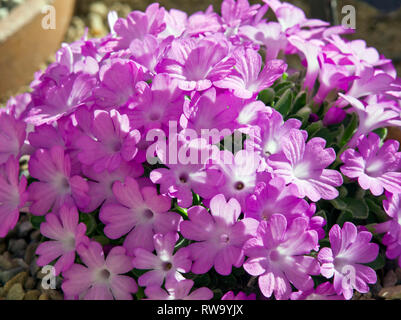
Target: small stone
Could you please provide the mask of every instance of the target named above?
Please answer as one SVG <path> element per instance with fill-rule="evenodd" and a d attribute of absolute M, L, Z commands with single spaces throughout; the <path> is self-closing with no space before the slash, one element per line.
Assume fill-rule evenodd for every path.
<path fill-rule="evenodd" d="M 6 300 L 23 300 L 25 295 L 25 293 L 21 284 L 22 283 L 15 283 L 9 290 L 6 296 Z"/>
<path fill-rule="evenodd" d="M 39 290 L 29 290 L 25 295 L 24 300 L 38 300 L 41 294 Z"/>
<path fill-rule="evenodd" d="M 9 270 L 1 271 L 0 272 L 0 282 L 4 284 L 6 283 L 15 276 L 25 270 L 23 268 L 19 266 L 19 267 L 14 268 Z"/>
<path fill-rule="evenodd" d="M 398 282 L 401 282 L 401 268 L 397 268 L 395 272 L 397 277 Z"/>
<path fill-rule="evenodd" d="M 33 227 L 30 221 L 28 220 L 29 221 L 24 221 L 18 225 L 17 229 L 17 233 L 18 237 L 22 238 L 26 237 L 33 228 Z"/>
<path fill-rule="evenodd" d="M 36 283 L 35 279 L 31 277 L 28 277 L 24 284 L 24 288 L 27 290 L 30 290 L 34 288 Z"/>
<path fill-rule="evenodd" d="M 42 234 L 41 236 L 40 230 L 37 230 L 33 231 L 30 235 L 30 239 L 33 241 L 38 241 L 36 242 L 40 241 Z"/>
<path fill-rule="evenodd" d="M 97 14 L 104 19 L 107 18 L 107 17 L 109 10 L 105 4 L 101 2 L 95 2 L 90 5 L 89 12 Z"/>
<path fill-rule="evenodd" d="M 108 32 L 104 24 L 102 17 L 97 14 L 94 13 L 90 13 L 88 17 L 89 21 L 90 29 L 91 34 L 95 37 L 100 37 L 105 36 Z"/>
<path fill-rule="evenodd" d="M 46 293 L 51 300 L 64 300 L 63 295 L 59 292 L 55 290 L 47 290 Z"/>
<path fill-rule="evenodd" d="M 24 257 L 26 246 L 27 248 L 27 244 L 25 240 L 23 239 L 11 239 L 9 242 L 8 250 L 16 256 L 22 258 Z"/>
<path fill-rule="evenodd" d="M 15 276 L 5 284 L 4 288 L 6 293 L 9 291 L 14 284 L 21 284 L 21 288 L 25 282 L 28 276 L 28 273 L 26 272 L 21 272 Z"/>
<path fill-rule="evenodd" d="M 5 243 L 3 242 L 1 243 L 0 244 L 0 254 L 2 254 L 6 251 L 7 247 Z"/>
<path fill-rule="evenodd" d="M 30 243 L 26 249 L 24 259 L 27 264 L 30 265 L 32 261 L 34 256 L 35 256 L 35 252 L 38 246 L 38 243 L 33 243 L 35 242 L 31 243 Z"/>
<path fill-rule="evenodd" d="M 398 280 L 397 277 L 396 273 L 392 270 L 391 270 L 387 272 L 383 280 L 383 288 L 392 287 L 396 285 Z"/>
<path fill-rule="evenodd" d="M 401 299 L 401 285 L 397 285 L 399 286 L 390 287 L 382 289 L 379 293 L 379 297 L 384 298 L 389 300 L 400 299 Z"/>
<path fill-rule="evenodd" d="M 40 268 L 37 264 L 37 262 L 36 264 L 37 259 L 35 256 L 29 266 L 29 270 L 31 275 L 35 277 L 38 272 Z"/>
<path fill-rule="evenodd" d="M 3 253 L 5 254 L 0 255 L 0 269 L 4 270 L 8 270 L 12 268 L 15 266 L 12 261 L 10 255 L 9 256 L 8 252 Z"/>
<path fill-rule="evenodd" d="M 0 287 L 0 298 L 4 297 L 5 291 L 4 293 L 4 288 L 2 287 Z"/>
<path fill-rule="evenodd" d="M 47 294 L 46 293 L 42 293 L 39 297 L 38 301 L 39 300 L 49 300 L 49 298 Z"/>

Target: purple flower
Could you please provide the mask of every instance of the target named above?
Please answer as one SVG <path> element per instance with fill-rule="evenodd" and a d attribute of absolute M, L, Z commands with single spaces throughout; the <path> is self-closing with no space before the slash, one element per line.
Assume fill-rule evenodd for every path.
<path fill-rule="evenodd" d="M 181 90 L 188 91 L 196 90 L 197 91 L 202 91 L 211 87 L 213 83 L 227 76 L 230 72 L 235 63 L 234 59 L 229 57 L 229 44 L 224 38 L 219 39 L 212 37 L 198 39 L 194 38 L 180 39 L 175 39 L 172 43 L 170 48 L 166 54 L 166 58 L 162 60 L 156 70 L 160 73 L 166 73 L 173 77 L 178 79 L 178 85 Z"/>
<path fill-rule="evenodd" d="M 31 109 L 27 118 L 26 121 L 35 125 L 48 124 L 53 123 L 64 116 L 71 114 L 79 107 L 88 103 L 92 96 L 93 89 L 96 83 L 96 79 L 88 74 L 81 74 L 77 75 L 71 75 L 62 80 L 61 84 L 52 87 L 45 92 L 45 97 Z"/>
<path fill-rule="evenodd" d="M 19 162 L 12 155 L 5 164 L 0 165 L 0 238 L 5 238 L 8 232 L 14 228 L 18 221 L 20 209 L 24 206 L 26 201 L 27 201 L 28 195 L 25 190 L 27 185 L 27 179 L 23 175 L 19 180 Z"/>
<path fill-rule="evenodd" d="M 36 253 L 39 257 L 36 262 L 40 266 L 44 266 L 57 259 L 57 261 L 54 266 L 57 275 L 68 270 L 73 264 L 75 259 L 77 247 L 82 244 L 89 245 L 89 238 L 85 236 L 86 230 L 86 225 L 83 223 L 79 223 L 79 215 L 77 209 L 74 207 L 69 208 L 66 206 L 62 206 L 58 214 L 51 213 L 46 216 L 46 222 L 42 223 L 40 227 L 41 234 L 52 240 L 41 243 L 37 248 Z"/>
<path fill-rule="evenodd" d="M 233 291 L 230 291 L 223 295 L 224 296 L 220 299 L 223 300 L 229 301 L 232 300 L 242 301 L 249 300 L 256 300 L 256 295 L 253 293 L 249 295 L 245 295 L 247 294 L 243 292 L 238 292 L 238 293 L 236 296 Z"/>
<path fill-rule="evenodd" d="M 154 246 L 156 251 L 156 256 L 149 251 L 141 248 L 138 248 L 133 251 L 134 255 L 133 264 L 134 268 L 141 269 L 151 270 L 140 276 L 138 280 L 138 284 L 143 287 L 156 286 L 161 286 L 164 280 L 168 281 L 181 281 L 185 279 L 182 274 L 190 271 L 192 263 L 192 260 L 189 259 L 190 253 L 189 249 L 185 247 L 180 249 L 175 253 L 173 254 L 176 242 L 179 238 L 178 234 L 170 232 L 165 235 L 159 234 L 155 234 L 153 237 Z"/>
<path fill-rule="evenodd" d="M 220 194 L 214 197 L 210 202 L 211 214 L 204 208 L 200 206 L 191 207 L 188 211 L 188 219 L 180 223 L 180 230 L 183 236 L 188 239 L 198 241 L 187 246 L 191 252 L 191 256 L 194 261 L 192 268 L 192 273 L 201 274 L 208 272 L 214 266 L 216 271 L 222 275 L 229 275 L 232 270 L 232 266 L 239 267 L 243 264 L 244 258 L 243 244 L 248 240 L 254 232 L 257 226 L 257 221 L 249 218 L 238 221 L 239 216 L 241 212 L 241 208 L 237 200 L 233 198 L 226 202 L 225 196 Z"/>
<path fill-rule="evenodd" d="M 21 157 L 21 150 L 24 144 L 26 137 L 26 124 L 22 121 L 17 120 L 12 116 L 5 113 L 0 113 L 0 165 L 6 163 L 10 156 L 17 157 Z"/>
<path fill-rule="evenodd" d="M 205 287 L 199 288 L 190 292 L 194 284 L 194 281 L 187 279 L 179 282 L 175 281 L 165 284 L 166 290 L 162 289 L 161 287 L 155 286 L 150 286 L 145 289 L 145 294 L 149 300 L 211 300 L 213 297 L 213 292 L 209 289 Z"/>
<path fill-rule="evenodd" d="M 99 106 L 106 108 L 116 108 L 127 105 L 134 99 L 135 87 L 138 82 L 144 80 L 143 70 L 134 63 L 134 62 L 121 59 L 113 59 L 107 63 L 101 68 L 99 73 L 100 83 L 99 87 L 94 90 L 94 96 L 96 97 L 96 101 Z"/>
<path fill-rule="evenodd" d="M 64 281 L 62 285 L 62 289 L 67 299 L 102 300 L 132 300 L 132 293 L 137 292 L 137 285 L 134 279 L 124 274 L 132 270 L 131 258 L 126 255 L 126 250 L 122 247 L 114 247 L 106 257 L 100 244 L 96 242 L 91 242 L 86 246 L 82 244 L 76 249 L 82 261 L 86 266 L 79 264 L 73 264 L 70 269 L 63 273 Z"/>
<path fill-rule="evenodd" d="M 276 299 L 281 300 L 288 299 L 292 291 L 290 284 L 294 285 L 298 290 L 304 291 L 313 288 L 314 283 L 310 275 L 319 275 L 319 265 L 316 259 L 307 255 L 317 246 L 318 240 L 317 232 L 308 229 L 308 223 L 307 219 L 300 217 L 295 219 L 289 227 L 285 216 L 279 214 L 275 214 L 267 221 L 261 221 L 256 233 L 256 237 L 249 239 L 245 245 L 245 253 L 249 258 L 244 264 L 244 269 L 253 276 L 258 276 L 259 288 L 265 297 L 270 297 L 274 293 Z"/>
<path fill-rule="evenodd" d="M 350 149 L 346 150 L 340 157 L 345 164 L 339 168 L 343 174 L 348 177 L 354 179 L 358 178 L 359 185 L 365 190 L 370 190 L 374 196 L 378 196 L 382 194 L 384 190 L 394 193 L 401 193 L 401 173 L 397 172 L 400 164 L 401 156 L 401 152 L 397 152 L 399 147 L 398 141 L 392 140 L 387 140 L 380 148 L 380 138 L 376 133 L 371 133 L 366 137 L 359 139 L 358 150 Z"/>
<path fill-rule="evenodd" d="M 328 200 L 335 199 L 338 195 L 338 191 L 333 187 L 342 185 L 343 181 L 341 174 L 336 170 L 324 169 L 328 166 L 335 160 L 336 156 L 334 149 L 331 148 L 325 149 L 326 141 L 321 138 L 312 138 L 309 142 L 305 143 L 305 137 L 301 131 L 293 129 L 288 138 L 283 141 L 282 153 L 273 155 L 268 159 L 268 163 L 273 169 L 274 173 L 284 178 L 287 183 L 291 183 L 294 187 L 294 194 L 302 198 L 306 196 L 310 199 L 315 202 L 322 198 Z"/>
<path fill-rule="evenodd" d="M 171 207 L 171 199 L 165 196 L 158 195 L 155 187 L 145 187 L 141 189 L 137 182 L 132 177 L 127 177 L 124 182 L 116 181 L 113 186 L 113 193 L 118 203 L 103 205 L 100 212 L 100 219 L 106 226 L 104 230 L 106 236 L 112 239 L 117 239 L 127 234 L 123 245 L 131 254 L 135 248 L 143 248 L 149 251 L 154 251 L 153 235 L 157 233 L 165 234 L 169 232 L 177 232 L 179 224 L 182 218 L 179 214 L 169 211 Z"/>
<path fill-rule="evenodd" d="M 147 7 L 146 12 L 134 11 L 129 14 L 126 19 L 118 19 L 114 25 L 114 30 L 119 37 L 117 50 L 129 48 L 131 42 L 135 39 L 143 39 L 147 35 L 152 35 L 156 36 L 165 29 L 166 25 L 164 22 L 165 8 L 160 8 L 158 3 L 154 3 Z"/>
<path fill-rule="evenodd" d="M 367 293 L 369 290 L 368 284 L 375 284 L 377 280 L 376 271 L 362 264 L 372 262 L 377 257 L 379 249 L 378 245 L 374 243 L 370 243 L 372 236 L 370 232 L 364 231 L 358 232 L 356 226 L 349 222 L 345 222 L 342 230 L 339 225 L 334 225 L 329 233 L 331 248 L 326 247 L 321 249 L 318 255 L 319 262 L 321 263 L 321 274 L 328 279 L 334 277 L 334 289 L 338 295 L 343 294 L 346 300 L 351 299 L 354 289 L 361 293 Z"/>
<path fill-rule="evenodd" d="M 221 80 L 215 82 L 214 85 L 220 88 L 226 88 L 232 90 L 237 97 L 245 99 L 251 98 L 259 92 L 271 86 L 287 69 L 287 65 L 281 60 L 271 60 L 267 61 L 262 71 L 261 72 L 262 63 L 262 59 L 258 52 L 252 49 L 238 49 L 233 54 L 234 59 L 235 57 L 236 63 L 235 68 L 230 75 Z"/>
<path fill-rule="evenodd" d="M 87 181 L 79 175 L 71 176 L 71 162 L 69 157 L 60 146 L 53 146 L 50 150 L 40 149 L 36 151 L 29 161 L 29 171 L 32 177 L 38 180 L 32 183 L 28 188 L 29 198 L 32 202 L 30 209 L 34 215 L 44 215 L 51 210 L 57 212 L 64 204 L 70 206 L 77 206 L 79 209 L 84 208 L 88 205 L 90 200 L 88 194 L 89 187 Z"/>
<path fill-rule="evenodd" d="M 382 243 L 387 246 L 386 255 L 388 259 L 398 259 L 398 263 L 401 267 L 401 198 L 399 194 L 393 194 L 386 192 L 387 199 L 383 201 L 383 205 L 384 209 L 387 214 L 391 219 L 383 223 L 381 223 L 375 226 L 376 233 L 387 233 L 383 236 Z"/>
<path fill-rule="evenodd" d="M 255 187 L 258 181 L 258 177 L 257 170 L 260 164 L 260 158 L 257 153 L 246 150 L 240 150 L 234 155 L 230 152 L 223 149 L 207 168 L 208 173 L 217 189 L 218 193 L 222 193 L 229 198 L 233 197 L 239 202 L 242 207 L 245 207 L 245 201 L 248 196 L 253 193 Z"/>
<path fill-rule="evenodd" d="M 291 295 L 291 300 L 344 300 L 344 297 L 342 295 L 338 295 L 335 291 L 333 286 L 332 283 L 328 282 L 324 282 L 316 287 L 316 289 L 311 289 L 306 291 L 302 291 L 294 292 Z"/>
<path fill-rule="evenodd" d="M 77 142 L 77 145 L 80 150 L 78 157 L 81 162 L 86 165 L 93 165 L 95 172 L 102 172 L 106 170 L 113 171 L 119 167 L 122 161 L 131 161 L 136 155 L 138 150 L 136 146 L 140 139 L 140 132 L 131 128 L 129 121 L 128 116 L 122 115 L 116 110 L 112 110 L 109 112 L 97 109 L 94 113 L 94 118 L 91 127 L 91 132 L 87 134 L 82 135 Z"/>
<path fill-rule="evenodd" d="M 165 74 L 161 74 L 155 76 L 150 87 L 146 82 L 140 82 L 137 86 L 137 100 L 129 107 L 133 109 L 127 112 L 132 127 L 138 128 L 143 128 L 147 130 L 158 128 L 168 128 L 168 121 L 176 121 L 182 115 L 184 100 L 184 96 L 181 91 L 177 86 L 177 80 L 171 78 Z"/>
<path fill-rule="evenodd" d="M 343 109 L 336 107 L 331 107 L 326 113 L 323 120 L 323 124 L 326 126 L 338 124 L 342 122 L 346 117 L 346 113 Z"/>

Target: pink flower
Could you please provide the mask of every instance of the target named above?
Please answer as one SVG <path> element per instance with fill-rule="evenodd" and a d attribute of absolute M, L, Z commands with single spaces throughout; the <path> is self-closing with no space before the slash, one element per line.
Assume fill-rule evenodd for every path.
<path fill-rule="evenodd" d="M 19 180 L 19 162 L 12 156 L 10 156 L 5 164 L 0 165 L 0 238 L 4 238 L 10 230 L 14 228 L 18 221 L 19 217 L 19 212 L 26 202 L 28 195 L 25 190 L 27 185 L 27 179 L 23 175 Z"/>
<path fill-rule="evenodd" d="M 324 169 L 335 161 L 336 155 L 333 148 L 324 149 L 326 142 L 323 138 L 312 138 L 309 142 L 305 143 L 305 137 L 301 131 L 293 129 L 288 138 L 283 141 L 282 153 L 273 155 L 268 159 L 268 163 L 273 169 L 273 173 L 283 177 L 287 183 L 291 183 L 294 187 L 294 194 L 301 198 L 306 196 L 310 199 L 315 202 L 322 198 L 328 200 L 335 199 L 338 195 L 338 191 L 333 187 L 342 185 L 343 181 L 341 174 L 336 170 Z"/>
<path fill-rule="evenodd" d="M 376 271 L 362 264 L 372 262 L 377 257 L 379 249 L 378 245 L 374 243 L 370 243 L 372 236 L 370 232 L 364 231 L 358 232 L 356 226 L 349 222 L 345 222 L 342 230 L 339 225 L 334 225 L 329 233 L 331 248 L 326 247 L 321 249 L 318 255 L 319 262 L 321 263 L 321 274 L 328 279 L 334 277 L 334 289 L 338 295 L 343 294 L 346 300 L 351 299 L 354 289 L 361 293 L 366 293 L 370 290 L 367 284 L 375 284 L 377 280 Z"/>
<path fill-rule="evenodd" d="M 237 200 L 233 198 L 227 202 L 224 196 L 220 194 L 210 200 L 211 215 L 205 208 L 198 206 L 193 207 L 188 210 L 188 220 L 183 221 L 180 225 L 180 230 L 183 236 L 188 239 L 198 241 L 187 246 L 191 251 L 191 255 L 194 261 L 192 272 L 198 274 L 202 274 L 207 272 L 214 266 L 217 272 L 222 275 L 230 275 L 233 266 L 239 267 L 243 264 L 244 256 L 243 246 L 246 240 L 248 240 L 254 232 L 257 226 L 257 221 L 249 218 L 238 221 L 239 216 L 241 212 L 241 208 Z"/>
<path fill-rule="evenodd" d="M 86 225 L 83 223 L 79 223 L 79 215 L 77 209 L 74 207 L 68 208 L 67 206 L 63 206 L 57 214 L 51 213 L 46 216 L 46 221 L 40 225 L 41 235 L 53 240 L 41 243 L 37 248 L 36 253 L 39 257 L 36 262 L 40 266 L 44 266 L 57 259 L 57 261 L 54 266 L 57 275 L 68 270 L 73 264 L 76 256 L 75 252 L 80 244 L 89 244 L 89 238 L 85 236 L 86 230 Z"/>
<path fill-rule="evenodd" d="M 213 297 L 213 292 L 209 289 L 205 287 L 199 288 L 190 292 L 194 284 L 194 281 L 187 279 L 178 282 L 176 281 L 170 282 L 165 284 L 166 290 L 163 289 L 157 286 L 150 286 L 145 289 L 145 294 L 149 300 L 211 300 Z"/>
<path fill-rule="evenodd" d="M 199 38 L 176 39 L 172 42 L 171 47 L 166 54 L 166 58 L 162 60 L 157 69 L 158 73 L 168 73 L 171 77 L 179 79 L 178 85 L 181 90 L 188 91 L 196 90 L 197 91 L 202 91 L 211 87 L 214 82 L 223 78 L 229 74 L 235 63 L 234 59 L 229 57 L 229 45 L 226 39 L 217 39 L 213 37 Z"/>
<path fill-rule="evenodd" d="M 251 98 L 259 92 L 271 86 L 277 79 L 281 77 L 288 67 L 282 60 L 271 60 L 267 61 L 262 71 L 261 72 L 262 63 L 262 59 L 258 52 L 252 49 L 244 49 L 242 50 L 238 49 L 232 54 L 236 61 L 235 69 L 225 78 L 214 83 L 218 88 L 226 88 L 232 90 L 237 97 L 245 99 Z"/>
<path fill-rule="evenodd" d="M 96 98 L 97 104 L 105 108 L 116 108 L 127 105 L 134 99 L 135 87 L 138 82 L 144 80 L 143 70 L 132 61 L 120 59 L 112 59 L 102 66 L 99 73 L 100 83 L 99 87 L 94 90 L 94 95 Z"/>
<path fill-rule="evenodd" d="M 132 300 L 132 293 L 137 292 L 137 285 L 134 279 L 123 274 L 127 273 L 133 269 L 130 258 L 123 247 L 114 247 L 105 258 L 101 245 L 96 242 L 91 242 L 86 246 L 82 244 L 76 249 L 82 261 L 86 266 L 79 264 L 72 265 L 70 269 L 63 273 L 64 281 L 62 285 L 62 289 L 67 299 L 102 300 Z"/>
<path fill-rule="evenodd" d="M 84 208 L 88 205 L 90 200 L 88 194 L 89 187 L 87 181 L 79 175 L 71 176 L 71 164 L 69 156 L 65 154 L 63 148 L 59 146 L 53 146 L 50 150 L 40 149 L 36 151 L 29 161 L 29 171 L 32 177 L 38 180 L 31 184 L 28 189 L 29 197 L 32 202 L 30 209 L 33 214 L 38 215 L 44 215 L 51 210 L 56 212 L 65 204 L 71 206 L 77 206 L 79 209 Z"/>
<path fill-rule="evenodd" d="M 100 212 L 100 219 L 106 226 L 104 230 L 106 236 L 112 239 L 117 239 L 127 234 L 124 242 L 124 246 L 130 254 L 136 248 L 142 248 L 150 251 L 154 250 L 153 236 L 157 233 L 165 234 L 169 232 L 177 232 L 179 223 L 182 219 L 180 215 L 169 211 L 171 207 L 171 198 L 157 194 L 156 188 L 152 187 L 145 187 L 141 189 L 136 181 L 132 177 L 127 177 L 124 183 L 118 181 L 113 184 L 113 193 L 118 203 L 103 205 Z"/>
<path fill-rule="evenodd" d="M 344 297 L 342 295 L 338 295 L 335 291 L 333 286 L 332 283 L 328 282 L 324 282 L 316 287 L 316 289 L 311 289 L 306 291 L 302 291 L 294 292 L 291 295 L 291 300 L 344 300 Z"/>
<path fill-rule="evenodd" d="M 131 128 L 127 115 L 120 115 L 119 111 L 113 110 L 109 112 L 97 109 L 94 113 L 94 118 L 92 124 L 90 133 L 82 135 L 80 139 L 77 141 L 77 145 L 81 152 L 78 155 L 79 160 L 86 165 L 93 165 L 96 172 L 102 172 L 106 170 L 113 171 L 119 167 L 122 161 L 132 161 L 138 152 L 137 145 L 140 139 L 140 132 Z"/>
<path fill-rule="evenodd" d="M 291 283 L 298 289 L 303 291 L 313 288 L 314 284 L 310 275 L 319 275 L 319 265 L 316 259 L 307 255 L 317 246 L 318 240 L 317 233 L 313 230 L 308 230 L 308 223 L 307 219 L 300 217 L 295 219 L 292 224 L 288 227 L 286 217 L 280 214 L 275 214 L 267 221 L 260 222 L 255 237 L 248 240 L 244 247 L 245 253 L 249 258 L 244 264 L 244 269 L 253 276 L 258 276 L 259 288 L 265 297 L 271 297 L 274 291 L 275 299 L 284 300 L 289 298 L 292 291 Z"/>
<path fill-rule="evenodd" d="M 143 287 L 156 286 L 161 286 L 164 280 L 168 281 L 180 281 L 185 280 L 182 274 L 190 271 L 192 263 L 192 260 L 189 259 L 190 253 L 189 249 L 185 247 L 180 249 L 175 253 L 173 254 L 176 242 L 179 238 L 178 234 L 170 232 L 165 235 L 159 234 L 155 234 L 153 237 L 154 246 L 156 251 L 156 256 L 149 251 L 142 248 L 138 248 L 133 251 L 134 255 L 133 264 L 134 268 L 141 269 L 151 270 L 140 276 L 138 280 L 138 284 Z"/>
<path fill-rule="evenodd" d="M 343 174 L 348 177 L 354 179 L 358 178 L 359 185 L 365 190 L 370 190 L 374 196 L 378 196 L 382 194 L 384 189 L 393 193 L 401 193 L 401 173 L 397 172 L 400 164 L 401 156 L 401 152 L 397 152 L 399 147 L 398 141 L 392 140 L 387 140 L 380 148 L 380 137 L 374 133 L 370 133 L 367 137 L 364 137 L 359 140 L 358 151 L 351 149 L 346 150 L 340 157 L 345 164 L 339 168 Z"/>
<path fill-rule="evenodd" d="M 236 296 L 233 291 L 230 291 L 223 295 L 224 296 L 220 299 L 223 300 L 230 301 L 230 300 L 234 301 L 235 300 L 239 301 L 252 300 L 256 300 L 256 296 L 254 293 L 249 295 L 245 295 L 247 294 L 243 292 L 238 292 L 238 293 Z"/>
<path fill-rule="evenodd" d="M 5 113 L 0 113 L 0 165 L 6 163 L 10 156 L 20 157 L 22 148 L 24 144 L 26 137 L 26 124 L 22 121 L 17 120 L 12 116 Z"/>

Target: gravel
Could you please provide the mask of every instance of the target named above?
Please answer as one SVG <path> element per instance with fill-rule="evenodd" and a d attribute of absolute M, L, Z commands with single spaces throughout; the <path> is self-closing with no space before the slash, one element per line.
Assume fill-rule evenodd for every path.
<path fill-rule="evenodd" d="M 0 0 L 0 20 L 8 16 L 13 9 L 25 1 L 26 0 Z"/>

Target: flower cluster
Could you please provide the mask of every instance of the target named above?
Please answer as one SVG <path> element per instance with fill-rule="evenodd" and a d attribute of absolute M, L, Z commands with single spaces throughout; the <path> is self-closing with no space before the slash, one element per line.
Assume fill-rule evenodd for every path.
<path fill-rule="evenodd" d="M 381 244 L 387 246 L 387 258 L 401 260 L 401 157 L 398 141 L 385 141 L 382 128 L 401 125 L 401 83 L 391 62 L 361 40 L 347 41 L 340 36 L 351 30 L 306 17 L 300 8 L 275 0 L 265 0 L 263 5 L 250 5 L 247 0 L 223 0 L 220 16 L 211 8 L 189 16 L 178 10 L 167 10 L 154 3 L 144 12 L 134 11 L 125 19 L 109 15 L 111 33 L 103 39 L 86 39 L 64 45 L 57 53 L 55 62 L 36 74 L 30 92 L 11 99 L 0 115 L 0 236 L 4 237 L 16 224 L 21 208 L 41 219 L 40 233 L 48 239 L 37 248 L 38 265 L 53 264 L 57 274 L 63 277 L 62 289 L 67 299 L 210 299 L 246 299 L 265 298 L 288 299 L 351 299 L 354 290 L 365 294 L 377 279 L 375 271 L 368 265 L 379 255 L 379 244 L 372 242 L 372 233 L 355 225 L 363 225 L 372 211 L 365 203 L 363 196 L 374 198 L 386 191 L 385 211 L 392 218 L 377 225 L 377 232 L 386 233 Z M 28 172 L 19 171 L 18 159 L 29 156 Z M 300 66 L 292 66 L 285 57 L 296 54 L 300 59 Z M 264 16 L 269 9 L 274 12 L 277 21 L 267 20 Z M 235 280 L 226 288 L 228 277 Z"/>

